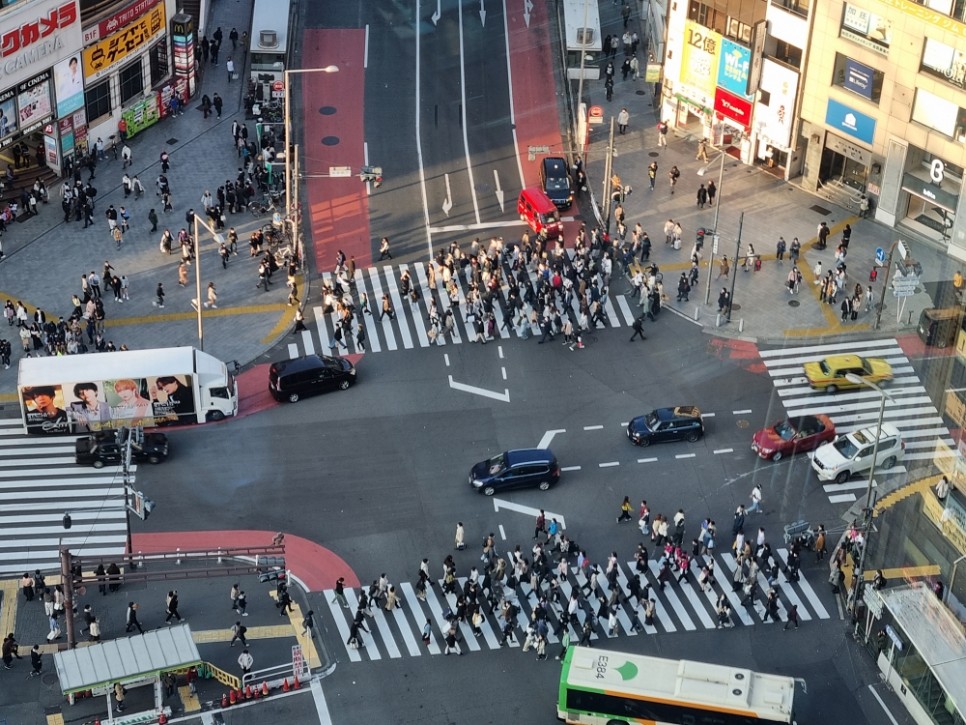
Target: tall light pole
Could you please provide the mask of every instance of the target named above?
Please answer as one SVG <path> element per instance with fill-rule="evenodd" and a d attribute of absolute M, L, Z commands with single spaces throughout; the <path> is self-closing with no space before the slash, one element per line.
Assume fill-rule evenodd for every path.
<path fill-rule="evenodd" d="M 866 520 L 864 541 L 857 570 L 854 577 L 855 582 L 850 593 L 850 598 L 853 611 L 856 603 L 864 576 L 866 556 L 869 547 L 872 525 L 872 501 L 875 469 L 882 430 L 886 400 L 896 401 L 893 397 L 880 386 L 852 373 L 845 374 L 847 380 L 855 385 L 867 387 L 877 392 L 880 396 L 880 404 L 872 455 L 872 463 L 869 470 L 864 511 Z"/>
<path fill-rule="evenodd" d="M 697 171 L 697 175 L 703 177 L 714 164 L 720 162 L 719 176 L 716 191 L 719 200 L 715 204 L 715 211 L 713 227 L 712 249 L 717 238 L 717 234 L 721 199 L 721 189 L 723 181 L 723 176 L 724 162 L 726 154 L 721 152 L 717 161 L 711 162 Z M 713 270 L 714 255 L 713 250 L 709 258 L 709 263 L 708 276 L 706 288 L 706 304 L 710 304 L 711 286 L 711 274 Z"/>
<path fill-rule="evenodd" d="M 216 243 L 220 245 L 224 242 L 224 237 L 213 229 L 207 222 L 202 221 L 196 212 L 193 217 L 193 228 L 195 251 L 196 312 L 199 343 L 199 350 L 204 351 L 204 339 L 202 307 L 203 309 L 201 266 L 202 247 L 199 235 L 199 225 L 205 228 L 213 237 Z"/>
<path fill-rule="evenodd" d="M 574 136 L 579 142 L 580 134 L 580 126 L 579 111 L 582 100 L 584 81 L 585 62 L 587 57 L 587 50 L 582 48 L 579 74 L 577 102 L 574 109 L 575 113 L 574 126 Z M 586 45 L 586 32 L 588 21 L 589 7 L 591 0 L 585 0 L 584 5 L 584 14 L 583 27 L 578 30 L 578 36 L 575 40 L 580 41 L 580 45 Z"/>
<path fill-rule="evenodd" d="M 292 138 L 291 84 L 294 74 L 321 73 L 334 73 L 339 71 L 339 67 L 334 64 L 319 68 L 290 69 L 284 70 L 284 105 L 285 163 L 285 197 L 286 209 L 283 222 L 288 225 L 293 247 L 300 260 L 304 260 L 299 239 L 297 224 L 298 215 L 292 213 L 297 201 L 293 194 L 293 180 L 295 176 L 295 170 L 292 164 L 298 162 L 293 158 L 298 156 L 298 148 Z"/>

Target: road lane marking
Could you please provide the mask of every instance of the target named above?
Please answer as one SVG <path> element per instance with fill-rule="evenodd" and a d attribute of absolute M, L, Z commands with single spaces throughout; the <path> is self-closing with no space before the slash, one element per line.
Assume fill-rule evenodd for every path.
<path fill-rule="evenodd" d="M 831 503 L 849 503 L 853 502 L 857 500 L 855 494 L 844 494 L 840 495 L 829 496 L 828 499 Z"/>
<path fill-rule="evenodd" d="M 498 512 L 502 509 L 504 509 L 528 515 L 535 518 L 541 513 L 542 509 L 523 505 L 507 501 L 493 497 L 494 511 Z M 545 520 L 550 520 L 555 519 L 559 522 L 562 529 L 566 530 L 565 520 L 563 516 L 549 511 L 543 511 Z"/>
<path fill-rule="evenodd" d="M 695 453 L 689 453 L 687 454 L 676 454 L 675 457 L 677 459 L 684 459 L 697 457 Z"/>
<path fill-rule="evenodd" d="M 620 465 L 618 461 L 613 461 L 609 462 L 599 463 L 598 466 L 600 468 L 615 467 Z"/>
<path fill-rule="evenodd" d="M 716 414 L 712 412 L 713 413 L 702 413 L 701 416 L 702 419 L 715 417 Z"/>
<path fill-rule="evenodd" d="M 581 471 L 581 466 L 572 466 L 568 467 L 562 467 L 561 470 L 563 472 Z"/>
<path fill-rule="evenodd" d="M 592 425 L 588 426 L 584 426 L 583 429 L 584 431 L 599 430 L 603 429 L 605 427 L 602 425 Z"/>
<path fill-rule="evenodd" d="M 507 373 L 506 368 L 504 365 L 501 369 L 502 378 L 504 381 L 507 380 Z"/>
<path fill-rule="evenodd" d="M 556 434 L 561 433 L 566 433 L 566 429 L 555 429 L 546 431 L 537 446 L 540 449 L 545 449 L 549 447 L 550 443 Z M 567 468 L 562 470 L 568 470 Z"/>
<path fill-rule="evenodd" d="M 656 457 L 649 457 L 651 458 L 646 458 L 638 459 L 637 462 L 640 463 L 644 463 L 655 462 L 659 459 Z"/>
<path fill-rule="evenodd" d="M 719 454 L 731 453 L 734 452 L 734 448 L 725 448 L 721 449 L 716 449 L 712 452 L 716 455 Z"/>
<path fill-rule="evenodd" d="M 733 411 L 733 415 L 746 415 L 752 413 L 752 409 L 744 409 L 742 410 L 737 410 Z"/>
<path fill-rule="evenodd" d="M 454 381 L 453 376 L 448 375 L 449 385 L 452 389 L 503 402 L 510 402 L 509 390 L 505 388 L 503 393 L 497 392 L 474 386 L 472 386 Z"/>

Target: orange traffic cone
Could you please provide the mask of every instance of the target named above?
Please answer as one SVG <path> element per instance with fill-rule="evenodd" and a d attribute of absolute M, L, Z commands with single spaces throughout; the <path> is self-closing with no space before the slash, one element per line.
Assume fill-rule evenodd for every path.
<path fill-rule="evenodd" d="M 252 687 L 249 683 L 246 687 L 245 692 L 245 700 L 251 700 L 253 697 Z"/>
<path fill-rule="evenodd" d="M 233 689 L 231 689 L 229 695 L 229 704 L 231 705 L 235 705 L 237 701 L 236 691 Z"/>
<path fill-rule="evenodd" d="M 227 693 L 223 693 L 221 700 L 221 706 L 222 708 L 226 708 L 229 706 L 228 697 Z M 96 725 L 99 725 L 99 723 L 96 723 Z"/>
<path fill-rule="evenodd" d="M 244 691 L 243 691 L 240 686 L 237 691 L 237 699 L 239 703 L 243 701 L 245 699 L 244 695 Z"/>
<path fill-rule="evenodd" d="M 253 689 L 253 696 L 256 700 L 260 699 L 261 695 L 261 689 L 257 686 L 256 685 Z"/>
<path fill-rule="evenodd" d="M 268 696 L 270 693 L 269 688 L 266 681 L 265 683 L 264 681 L 261 690 L 262 696 Z"/>
<path fill-rule="evenodd" d="M 293 689 L 300 689 L 301 685 L 301 684 L 296 674 L 293 679 Z"/>
<path fill-rule="evenodd" d="M 282 688 L 283 692 L 289 692 L 290 688 L 289 684 L 288 683 L 287 678 L 283 678 L 283 684 Z"/>

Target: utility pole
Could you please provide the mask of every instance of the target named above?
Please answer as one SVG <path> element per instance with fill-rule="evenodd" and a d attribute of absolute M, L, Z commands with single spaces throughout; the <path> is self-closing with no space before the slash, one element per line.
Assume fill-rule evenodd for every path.
<path fill-rule="evenodd" d="M 76 637 L 74 617 L 72 615 L 74 604 L 74 581 L 72 559 L 69 549 L 65 547 L 60 550 L 60 558 L 61 580 L 63 584 L 64 594 L 64 609 L 67 634 L 67 644 L 69 649 L 76 648 Z"/>
<path fill-rule="evenodd" d="M 738 259 L 740 255 L 741 239 L 744 212 L 741 212 L 739 216 L 737 237 L 736 242 L 736 249 L 733 267 L 730 294 L 727 315 L 727 322 L 730 323 L 732 318 L 732 310 L 734 303 L 734 293 L 738 267 Z"/>
<path fill-rule="evenodd" d="M 604 211 L 604 218 L 605 232 L 610 233 L 611 210 L 613 201 L 613 192 L 611 180 L 613 173 L 613 166 L 615 126 L 615 118 L 612 117 L 610 123 L 609 138 L 606 155 L 605 164 L 605 171 L 603 183 Z"/>
<path fill-rule="evenodd" d="M 896 240 L 890 247 L 886 263 L 886 271 L 880 296 L 875 322 L 873 329 L 877 330 L 880 328 L 882 309 L 883 311 L 886 291 L 888 289 L 890 276 L 892 271 L 892 264 L 894 251 L 900 240 Z"/>

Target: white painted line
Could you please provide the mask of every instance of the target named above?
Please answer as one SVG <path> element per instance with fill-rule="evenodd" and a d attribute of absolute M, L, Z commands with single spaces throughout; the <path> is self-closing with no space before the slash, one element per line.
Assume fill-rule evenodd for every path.
<path fill-rule="evenodd" d="M 894 718 L 884 702 L 874 688 L 872 684 L 870 684 L 867 686 L 873 696 L 877 701 L 893 725 L 898 725 L 898 721 Z"/>
<path fill-rule="evenodd" d="M 744 409 L 742 410 L 737 410 L 733 411 L 733 415 L 744 415 L 752 413 L 752 409 Z"/>
<path fill-rule="evenodd" d="M 364 55 L 364 69 L 368 69 L 368 61 L 369 39 L 369 24 L 366 24 L 365 29 Z"/>
<path fill-rule="evenodd" d="M 370 299 L 370 308 L 373 312 L 373 316 L 377 321 L 382 312 L 382 301 L 383 293 L 378 268 L 374 267 L 370 267 L 367 271 L 369 275 L 373 291 L 373 299 Z M 398 349 L 393 329 L 391 324 L 391 320 L 383 319 L 381 324 L 386 340 L 386 345 L 389 350 L 394 350 Z"/>
<path fill-rule="evenodd" d="M 627 326 L 631 326 L 633 323 L 635 318 L 625 295 L 621 295 L 617 297 L 618 308 L 619 307 L 624 318 Z"/>
<path fill-rule="evenodd" d="M 800 589 L 811 605 L 812 609 L 819 618 L 828 619 L 830 615 L 815 592 L 810 583 L 806 580 L 804 576 L 800 576 L 798 583 Z M 787 563 L 787 549 L 779 549 L 779 554 L 782 560 Z M 787 593 L 788 588 L 785 588 Z M 802 609 L 800 602 L 800 608 Z"/>
<path fill-rule="evenodd" d="M 501 371 L 502 377 L 503 380 L 507 380 L 507 373 L 505 365 L 504 367 L 501 367 Z"/>
<path fill-rule="evenodd" d="M 604 426 L 602 425 L 591 425 L 589 426 L 584 426 L 583 429 L 585 431 L 596 430 L 600 430 L 604 428 Z"/>
<path fill-rule="evenodd" d="M 505 359 L 504 352 L 502 345 L 501 345 L 497 347 L 499 360 L 500 359 Z"/>
<path fill-rule="evenodd" d="M 288 343 L 287 347 L 289 359 L 295 359 L 299 357 L 299 349 L 296 343 Z"/>
<path fill-rule="evenodd" d="M 781 349 L 759 351 L 758 355 L 762 358 L 787 356 L 802 353 L 831 352 L 840 353 L 845 350 L 859 350 L 872 347 L 895 347 L 899 343 L 894 339 L 875 339 L 845 343 L 837 343 L 825 345 L 813 345 Z"/>
<path fill-rule="evenodd" d="M 505 388 L 503 393 L 500 393 L 482 388 L 468 385 L 463 383 L 455 382 L 452 375 L 448 375 L 449 385 L 452 389 L 503 402 L 510 402 L 509 390 Z"/>
<path fill-rule="evenodd" d="M 556 434 L 561 433 L 565 433 L 566 429 L 556 429 L 552 430 L 549 430 L 545 432 L 537 446 L 540 449 L 545 449 L 549 447 L 550 443 Z"/>
<path fill-rule="evenodd" d="M 541 508 L 530 507 L 493 497 L 494 511 L 498 512 L 502 509 L 504 509 L 528 515 L 535 519 L 541 512 Z M 563 515 L 554 513 L 549 511 L 544 511 L 544 515 L 546 520 L 556 519 L 560 524 L 562 529 L 566 530 L 565 520 Z"/>
<path fill-rule="evenodd" d="M 501 540 L 505 541 L 506 540 L 506 536 L 503 524 L 499 524 L 498 527 L 500 534 Z"/>
<path fill-rule="evenodd" d="M 387 266 L 382 269 L 384 276 L 384 282 L 388 293 L 392 301 L 396 315 L 395 319 L 397 323 L 403 346 L 406 349 L 413 349 L 413 340 L 407 322 L 407 317 L 404 305 L 409 303 L 401 296 L 396 276 L 391 266 Z M 421 321 L 417 320 L 414 324 L 418 327 Z M 379 306 L 381 311 L 382 302 L 380 298 Z"/>
<path fill-rule="evenodd" d="M 684 459 L 693 458 L 697 455 L 694 453 L 690 453 L 686 454 L 676 454 L 675 457 L 677 459 Z"/>
<path fill-rule="evenodd" d="M 620 465 L 618 461 L 612 461 L 610 462 L 599 463 L 597 467 L 601 468 L 616 467 Z"/>
<path fill-rule="evenodd" d="M 347 623 L 340 604 L 331 600 L 334 598 L 334 590 L 324 590 L 323 597 L 328 606 L 339 634 L 350 660 L 354 662 L 358 662 L 362 659 L 358 650 L 349 647 L 345 644 L 349 636 L 349 626 Z M 351 594 L 353 600 L 355 599 L 354 592 L 347 591 L 347 602 Z"/>
<path fill-rule="evenodd" d="M 637 462 L 640 463 L 646 463 L 655 462 L 659 459 L 656 457 L 648 457 L 650 458 L 646 458 L 638 459 Z"/>
<path fill-rule="evenodd" d="M 721 449 L 716 449 L 712 452 L 716 455 L 719 454 L 731 453 L 734 452 L 734 448 L 725 448 Z"/>
<path fill-rule="evenodd" d="M 378 336 L 375 316 L 381 312 L 381 298 L 375 302 L 379 307 L 371 314 L 360 313 L 360 324 L 364 323 L 366 331 L 366 348 L 372 352 L 381 352 L 381 347 Z M 357 289 L 363 290 L 365 289 L 363 272 L 362 269 L 357 269 L 354 278 L 356 283 Z M 371 313 L 374 301 L 367 296 L 370 311 Z"/>
<path fill-rule="evenodd" d="M 371 607 L 374 617 L 374 622 L 375 626 L 369 626 L 374 634 L 377 627 L 382 637 L 383 643 L 391 659 L 399 658 L 402 656 L 387 622 L 383 607 L 375 603 Z"/>
<path fill-rule="evenodd" d="M 857 500 L 855 494 L 842 494 L 840 495 L 829 496 L 828 498 L 830 503 L 851 503 Z"/>
<path fill-rule="evenodd" d="M 332 725 L 333 721 L 331 717 L 322 688 L 322 681 L 319 679 L 313 679 L 310 686 L 314 702 L 316 707 L 320 725 Z"/>
<path fill-rule="evenodd" d="M 618 425 L 620 425 L 620 427 L 625 428 L 629 425 L 629 422 L 622 422 Z"/>
<path fill-rule="evenodd" d="M 428 336 L 425 329 L 421 311 L 418 304 L 410 301 L 409 311 L 413 314 L 413 324 L 416 331 L 418 341 L 421 347 L 427 347 L 429 344 Z M 410 271 L 407 264 L 398 265 L 400 273 Z M 417 288 L 419 284 L 418 279 L 414 279 L 412 275 L 410 277 L 413 288 Z M 403 300 L 404 304 L 407 301 Z"/>
<path fill-rule="evenodd" d="M 836 484 L 832 483 L 823 485 L 823 489 L 826 493 L 841 492 L 851 490 L 865 490 L 868 485 L 868 479 L 866 478 L 863 480 L 859 480 L 847 482 L 843 484 Z M 873 487 L 874 489 L 877 485 L 874 478 L 873 480 Z"/>
<path fill-rule="evenodd" d="M 450 361 L 448 353 L 444 353 L 444 358 L 445 366 L 448 367 L 450 366 Z"/>
<path fill-rule="evenodd" d="M 411 626 L 405 612 L 417 607 L 411 607 L 403 605 L 392 610 L 397 626 L 402 634 L 407 650 L 410 656 L 419 656 L 423 653 L 418 645 Z M 408 594 L 404 593 L 400 587 L 399 593 L 404 598 L 408 598 Z M 415 596 L 409 603 L 415 605 Z M 421 627 L 422 623 L 417 621 L 416 626 Z"/>
<path fill-rule="evenodd" d="M 310 330 L 305 330 L 301 332 L 303 343 L 303 345 L 306 355 L 310 355 L 315 354 L 315 350 L 314 343 Z"/>
<path fill-rule="evenodd" d="M 715 417 L 716 413 L 702 413 L 701 416 L 702 419 Z"/>
<path fill-rule="evenodd" d="M 408 582 L 403 582 L 400 586 L 403 592 L 406 603 L 404 607 L 408 608 L 412 613 L 415 620 L 417 616 L 416 611 L 421 618 L 424 610 L 415 602 L 419 601 L 413 586 Z M 441 653 L 438 643 L 434 637 L 430 637 L 430 641 L 426 646 L 427 651 L 431 654 L 437 655 Z M 420 637 L 424 625 L 424 621 L 417 621 L 416 627 L 416 631 L 420 632 Z"/>
<path fill-rule="evenodd" d="M 580 466 L 571 466 L 567 467 L 562 467 L 560 471 L 565 472 L 580 471 L 582 467 Z"/>

